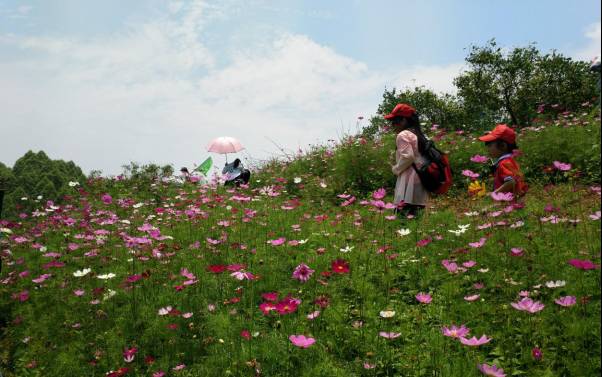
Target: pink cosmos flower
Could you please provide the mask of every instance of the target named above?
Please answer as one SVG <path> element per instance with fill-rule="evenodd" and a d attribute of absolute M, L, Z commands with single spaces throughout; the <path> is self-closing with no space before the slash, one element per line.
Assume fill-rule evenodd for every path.
<path fill-rule="evenodd" d="M 276 292 L 268 292 L 263 294 L 262 293 L 262 298 L 263 298 L 268 301 L 276 302 L 278 299 L 278 293 Z"/>
<path fill-rule="evenodd" d="M 39 278 L 33 279 L 32 278 L 32 282 L 39 284 L 43 282 L 52 276 L 51 274 L 43 274 L 38 277 Z"/>
<path fill-rule="evenodd" d="M 458 267 L 457 263 L 449 261 L 449 260 L 446 259 L 441 261 L 442 265 L 451 273 L 455 273 L 458 271 Z"/>
<path fill-rule="evenodd" d="M 553 164 L 554 168 L 560 171 L 567 171 L 571 170 L 572 166 L 570 163 L 565 163 L 558 161 L 554 161 Z"/>
<path fill-rule="evenodd" d="M 484 163 L 488 161 L 488 157 L 480 155 L 477 154 L 477 155 L 472 156 L 470 159 L 471 162 L 480 163 Z"/>
<path fill-rule="evenodd" d="M 243 271 L 237 271 L 230 274 L 232 276 L 238 280 L 254 280 L 256 277 L 252 273 Z"/>
<path fill-rule="evenodd" d="M 298 280 L 302 282 L 305 282 L 309 280 L 311 276 L 314 272 L 314 270 L 310 268 L 310 267 L 303 263 L 302 263 L 296 267 L 292 275 L 293 278 Z"/>
<path fill-rule="evenodd" d="M 469 246 L 473 248 L 481 248 L 485 243 L 487 239 L 487 238 L 484 237 L 479 240 L 480 241 L 469 243 Z"/>
<path fill-rule="evenodd" d="M 314 344 L 315 343 L 315 339 L 310 337 L 306 337 L 303 335 L 291 335 L 290 337 L 289 335 L 289 340 L 296 346 L 302 348 L 307 348 Z"/>
<path fill-rule="evenodd" d="M 480 372 L 481 371 L 484 375 L 488 376 L 497 377 L 505 377 L 506 375 L 503 369 L 497 367 L 496 365 L 481 364 L 477 366 Z"/>
<path fill-rule="evenodd" d="M 536 347 L 532 349 L 532 357 L 536 360 L 538 361 L 542 359 L 543 357 L 543 355 L 542 350 Z"/>
<path fill-rule="evenodd" d="M 417 300 L 418 301 L 423 304 L 427 304 L 431 303 L 432 299 L 432 296 L 429 294 L 424 293 L 420 292 L 415 297 Z"/>
<path fill-rule="evenodd" d="M 158 371 L 153 373 L 152 376 L 153 377 L 163 377 L 167 374 L 164 371 L 160 370 Z"/>
<path fill-rule="evenodd" d="M 568 263 L 577 268 L 583 270 L 591 270 L 596 269 L 599 267 L 591 261 L 590 260 L 570 259 Z"/>
<path fill-rule="evenodd" d="M 372 196 L 374 200 L 379 200 L 383 199 L 386 195 L 386 191 L 384 188 L 380 188 L 374 192 Z"/>
<path fill-rule="evenodd" d="M 187 366 L 184 364 L 178 364 L 180 365 L 176 365 L 173 369 L 172 367 L 172 370 L 177 371 L 184 369 Z"/>
<path fill-rule="evenodd" d="M 391 332 L 387 332 L 381 331 L 380 333 L 379 331 L 379 336 L 383 337 L 387 339 L 394 339 L 402 335 L 400 334 L 402 333 Z"/>
<path fill-rule="evenodd" d="M 473 337 L 469 339 L 460 336 L 460 340 L 462 344 L 469 346 L 479 346 L 487 343 L 491 341 L 491 338 L 487 338 L 487 336 L 482 334 L 481 338 L 477 338 L 473 336 Z"/>
<path fill-rule="evenodd" d="M 364 362 L 363 364 L 363 368 L 366 369 L 372 369 L 376 368 L 376 365 L 374 364 L 372 364 L 368 362 Z"/>
<path fill-rule="evenodd" d="M 260 311 L 265 315 L 269 315 L 271 311 L 276 309 L 276 305 L 272 303 L 268 303 L 264 302 L 259 305 L 259 307 Z"/>
<path fill-rule="evenodd" d="M 511 256 L 518 257 L 523 256 L 524 254 L 523 249 L 519 248 L 512 248 L 511 251 Z"/>
<path fill-rule="evenodd" d="M 106 204 L 111 204 L 112 202 L 112 196 L 107 193 L 106 193 L 101 196 L 101 201 Z"/>
<path fill-rule="evenodd" d="M 480 297 L 480 295 L 477 294 L 473 295 L 465 296 L 464 299 L 465 301 L 472 302 L 478 300 Z"/>
<path fill-rule="evenodd" d="M 442 327 L 442 334 L 445 336 L 453 338 L 459 338 L 464 337 L 469 334 L 470 330 L 469 328 L 465 327 L 465 325 L 460 325 L 462 326 L 458 328 L 457 326 L 453 325 L 450 327 Z"/>
<path fill-rule="evenodd" d="M 492 192 L 491 195 L 492 199 L 496 201 L 511 201 L 514 199 L 514 195 L 510 192 L 504 192 L 506 193 L 498 192 Z"/>
<path fill-rule="evenodd" d="M 463 175 L 472 179 L 475 179 L 479 177 L 481 175 L 470 170 L 467 169 L 462 171 L 462 175 Z"/>
<path fill-rule="evenodd" d="M 81 289 L 78 289 L 73 291 L 74 295 L 79 297 L 85 294 L 85 291 Z"/>
<path fill-rule="evenodd" d="M 555 303 L 561 306 L 565 307 L 569 307 L 576 304 L 576 297 L 572 296 L 565 296 L 564 297 L 560 297 L 560 298 L 555 300 Z"/>
<path fill-rule="evenodd" d="M 593 214 L 589 215 L 589 217 L 590 219 L 595 221 L 596 220 L 600 220 L 602 216 L 602 212 L 601 211 L 597 211 Z"/>
<path fill-rule="evenodd" d="M 315 311 L 307 315 L 307 318 L 310 320 L 312 320 L 316 318 L 320 315 L 321 312 L 319 311 Z"/>
<path fill-rule="evenodd" d="M 188 313 L 183 313 L 182 316 L 183 318 L 188 319 L 192 317 L 193 315 L 193 313 L 191 312 L 186 312 Z"/>
<path fill-rule="evenodd" d="M 283 237 L 277 239 L 271 240 L 268 241 L 268 244 L 271 244 L 273 246 L 279 246 L 285 243 L 286 241 L 287 240 Z"/>
<path fill-rule="evenodd" d="M 524 298 L 516 303 L 511 303 L 512 307 L 520 311 L 525 311 L 533 314 L 534 313 L 538 312 L 544 309 L 545 305 L 540 302 L 534 301 L 531 299 L 527 297 Z"/>
<path fill-rule="evenodd" d="M 477 263 L 476 261 L 470 260 L 468 261 L 467 261 L 462 264 L 465 268 L 469 268 L 474 267 Z"/>

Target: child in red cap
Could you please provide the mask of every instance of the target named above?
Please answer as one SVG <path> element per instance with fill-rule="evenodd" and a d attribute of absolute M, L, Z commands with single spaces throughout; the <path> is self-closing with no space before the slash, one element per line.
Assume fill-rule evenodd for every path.
<path fill-rule="evenodd" d="M 510 192 L 517 196 L 523 195 L 527 190 L 527 186 L 524 181 L 524 177 L 517 162 L 513 159 L 513 151 L 517 149 L 516 140 L 516 134 L 513 129 L 504 124 L 498 124 L 491 132 L 486 135 L 479 138 L 479 140 L 484 141 L 491 157 L 496 160 L 493 166 L 494 182 L 494 192 Z"/>

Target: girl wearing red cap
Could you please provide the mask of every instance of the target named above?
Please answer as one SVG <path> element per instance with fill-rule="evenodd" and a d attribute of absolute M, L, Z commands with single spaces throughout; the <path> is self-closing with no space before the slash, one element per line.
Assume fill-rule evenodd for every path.
<path fill-rule="evenodd" d="M 420 127 L 420 121 L 415 109 L 407 104 L 398 104 L 391 113 L 383 118 L 390 120 L 392 128 L 397 132 L 396 143 L 396 162 L 392 167 L 392 171 L 397 177 L 394 195 L 394 203 L 400 208 L 402 213 L 407 215 L 414 216 L 420 210 L 426 206 L 429 195 L 412 165 L 422 166 L 425 162 L 422 156 L 427 140 Z"/>
<path fill-rule="evenodd" d="M 513 151 L 517 149 L 516 140 L 516 134 L 513 129 L 504 124 L 498 124 L 491 132 L 486 135 L 479 138 L 479 140 L 484 141 L 490 155 L 495 162 L 492 168 L 494 176 L 494 192 L 510 192 L 517 196 L 523 195 L 527 190 L 527 185 L 525 184 L 523 175 L 518 164 L 513 157 Z"/>

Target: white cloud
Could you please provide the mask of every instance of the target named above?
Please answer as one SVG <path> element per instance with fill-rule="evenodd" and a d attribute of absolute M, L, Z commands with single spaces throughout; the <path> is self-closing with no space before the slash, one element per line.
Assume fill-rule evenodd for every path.
<path fill-rule="evenodd" d="M 398 77 L 394 82 L 398 88 L 413 88 L 419 86 L 423 86 L 436 92 L 441 93 L 455 93 L 456 89 L 453 83 L 453 79 L 459 75 L 464 67 L 464 63 L 453 63 L 447 65 L 415 66 L 403 69 L 399 72 Z"/>
<path fill-rule="evenodd" d="M 585 61 L 590 61 L 597 57 L 601 57 L 601 23 L 597 22 L 590 25 L 585 29 L 584 35 L 588 43 L 583 47 L 575 52 L 573 55 L 574 58 Z"/>
<path fill-rule="evenodd" d="M 365 64 L 345 56 L 302 35 L 284 34 L 260 42 L 259 46 L 239 46 L 225 64 L 205 43 L 205 28 L 212 19 L 225 17 L 224 10 L 197 2 L 173 2 L 160 18 L 141 24 L 131 25 L 123 32 L 90 39 L 67 37 L 0 35 L 0 48 L 21 51 L 14 60 L 0 62 L 0 112 L 4 115 L 0 127 L 0 161 L 12 163 L 29 149 L 43 149 L 52 157 L 73 160 L 87 171 L 100 168 L 107 174 L 119 174 L 121 165 L 133 161 L 143 162 L 174 163 L 176 168 L 201 162 L 208 154 L 204 148 L 213 137 L 228 135 L 239 138 L 248 149 L 241 156 L 263 159 L 281 153 L 271 140 L 288 151 L 294 151 L 311 143 L 322 143 L 355 128 L 357 115 L 369 116 L 379 106 L 384 86 L 425 85 L 439 91 L 451 91 L 451 78 L 459 73 L 460 65 L 416 67 L 385 73 L 371 71 Z"/>

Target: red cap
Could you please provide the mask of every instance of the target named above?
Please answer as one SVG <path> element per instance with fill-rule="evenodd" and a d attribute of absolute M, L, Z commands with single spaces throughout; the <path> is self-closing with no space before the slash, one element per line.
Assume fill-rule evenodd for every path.
<path fill-rule="evenodd" d="M 505 124 L 498 124 L 492 131 L 485 135 L 479 138 L 479 140 L 486 142 L 497 140 L 501 140 L 506 142 L 509 144 L 516 144 L 516 134 L 514 130 Z"/>
<path fill-rule="evenodd" d="M 401 103 L 403 104 L 397 104 L 393 110 L 390 114 L 384 116 L 385 119 L 390 119 L 398 117 L 406 117 L 406 118 L 410 117 L 416 113 L 416 111 L 412 106 L 405 104 Z"/>

